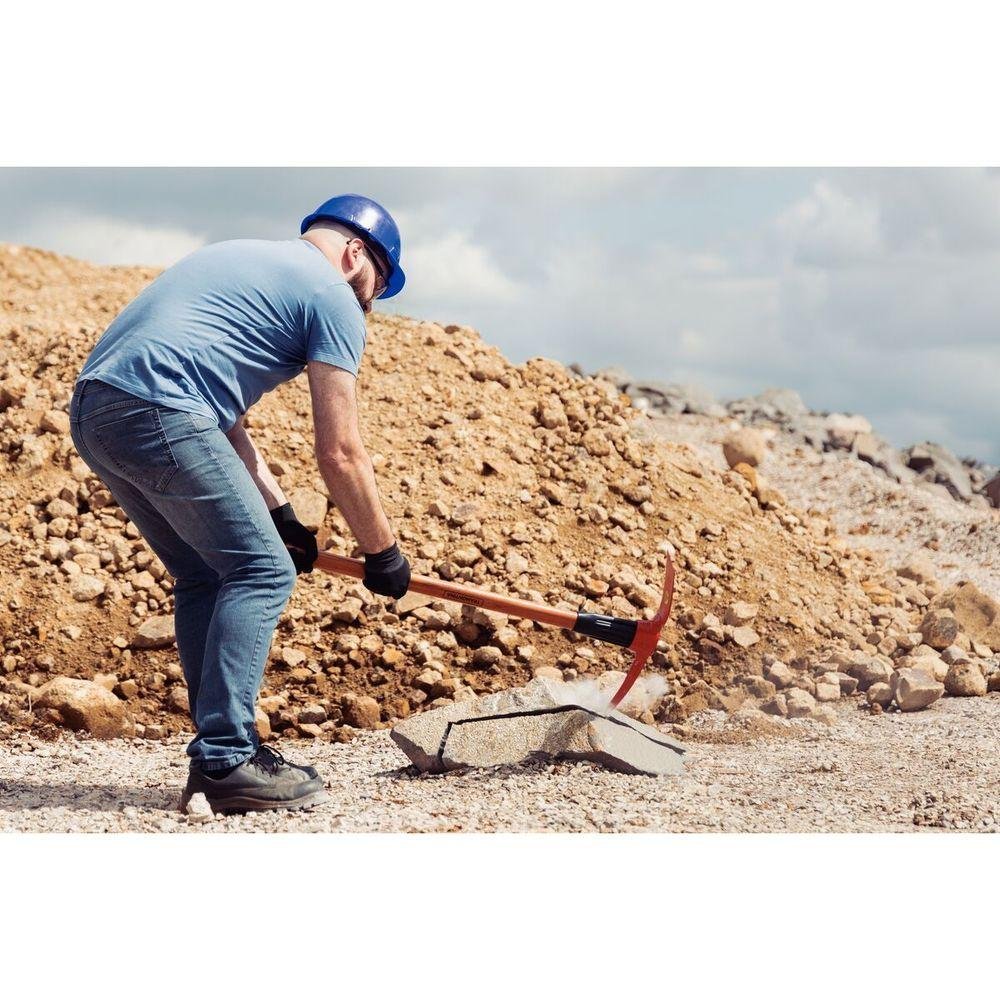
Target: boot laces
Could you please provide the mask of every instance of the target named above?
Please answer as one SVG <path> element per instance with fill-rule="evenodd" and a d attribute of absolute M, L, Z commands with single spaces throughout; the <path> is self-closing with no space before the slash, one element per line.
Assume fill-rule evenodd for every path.
<path fill-rule="evenodd" d="M 258 747 L 253 759 L 254 763 L 259 767 L 271 773 L 276 773 L 281 767 L 286 766 L 286 762 L 281 754 L 266 744 L 263 744 Z"/>

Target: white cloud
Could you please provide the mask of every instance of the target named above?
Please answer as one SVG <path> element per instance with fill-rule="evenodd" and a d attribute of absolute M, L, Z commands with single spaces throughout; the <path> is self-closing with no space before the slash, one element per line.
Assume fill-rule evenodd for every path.
<path fill-rule="evenodd" d="M 519 286 L 504 273 L 495 261 L 487 248 L 472 241 L 468 234 L 457 231 L 451 231 L 432 239 L 418 240 L 408 246 L 402 258 L 407 277 L 407 288 L 413 292 L 408 298 L 411 303 L 438 300 L 450 305 L 455 302 L 487 304 L 510 303 L 519 299 Z"/>
<path fill-rule="evenodd" d="M 204 244 L 204 237 L 181 227 L 171 226 L 150 226 L 108 215 L 69 210 L 48 209 L 33 217 L 12 236 L 17 242 L 51 250 L 98 264 L 124 264 L 158 266 L 168 266 Z"/>
<path fill-rule="evenodd" d="M 882 251 L 883 245 L 878 204 L 870 199 L 848 194 L 824 178 L 816 182 L 808 196 L 797 201 L 779 215 L 774 225 L 780 238 L 786 243 L 792 259 L 796 263 L 821 267 L 834 267 L 871 260 Z"/>

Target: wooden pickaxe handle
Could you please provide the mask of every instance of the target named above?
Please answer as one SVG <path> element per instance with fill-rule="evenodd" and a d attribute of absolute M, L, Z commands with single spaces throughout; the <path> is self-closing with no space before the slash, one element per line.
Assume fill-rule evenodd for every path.
<path fill-rule="evenodd" d="M 499 595 L 462 584 L 453 583 L 415 574 L 410 579 L 409 590 L 434 598 L 448 600 L 470 606 L 523 618 L 571 630 L 575 628 L 578 616 L 576 612 L 555 609 L 543 604 Z M 313 565 L 329 573 L 353 577 L 360 580 L 364 578 L 364 561 L 321 551 Z"/>

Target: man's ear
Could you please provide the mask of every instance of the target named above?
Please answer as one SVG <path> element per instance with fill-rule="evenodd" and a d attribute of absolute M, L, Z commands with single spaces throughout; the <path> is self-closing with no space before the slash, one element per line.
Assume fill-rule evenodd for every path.
<path fill-rule="evenodd" d="M 342 259 L 342 266 L 346 277 L 351 277 L 358 273 L 363 266 L 362 256 L 360 242 L 357 240 L 350 240 L 344 247 Z"/>

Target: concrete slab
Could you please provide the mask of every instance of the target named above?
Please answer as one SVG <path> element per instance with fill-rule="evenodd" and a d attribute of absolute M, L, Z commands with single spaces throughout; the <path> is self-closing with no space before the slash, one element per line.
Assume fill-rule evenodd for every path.
<path fill-rule="evenodd" d="M 525 687 L 483 697 L 475 701 L 445 707 L 406 719 L 392 730 L 391 737 L 420 771 L 437 773 L 461 767 L 489 767 L 519 763 L 533 758 L 588 760 L 617 771 L 655 775 L 683 773 L 682 757 L 686 747 L 655 729 L 620 715 L 603 713 L 587 707 L 560 703 L 562 685 L 538 678 Z"/>

